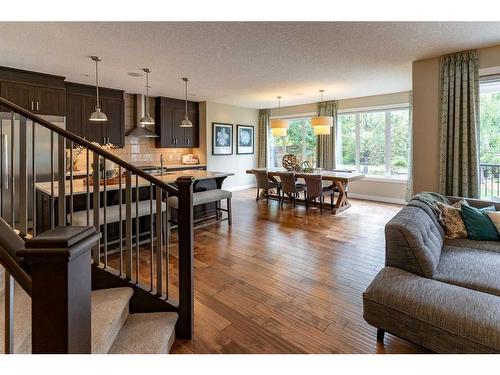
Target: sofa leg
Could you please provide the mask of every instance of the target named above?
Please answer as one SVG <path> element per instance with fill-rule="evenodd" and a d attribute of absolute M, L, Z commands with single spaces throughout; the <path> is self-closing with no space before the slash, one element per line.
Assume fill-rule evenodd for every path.
<path fill-rule="evenodd" d="M 385 330 L 381 329 L 382 328 L 377 328 L 377 341 L 378 341 L 382 343 L 384 342 Z"/>

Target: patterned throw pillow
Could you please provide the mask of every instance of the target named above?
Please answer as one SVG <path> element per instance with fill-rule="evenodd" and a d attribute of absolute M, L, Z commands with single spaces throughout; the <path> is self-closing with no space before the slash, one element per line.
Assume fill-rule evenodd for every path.
<path fill-rule="evenodd" d="M 441 203 L 436 203 L 441 212 L 441 223 L 445 229 L 446 237 L 451 239 L 460 238 L 467 238 L 468 234 L 461 213 L 461 206 L 464 205 L 468 206 L 467 200 L 462 200 L 457 202 L 451 206 Z"/>
<path fill-rule="evenodd" d="M 487 214 L 495 226 L 497 230 L 497 231 L 500 235 L 500 211 L 488 211 Z"/>

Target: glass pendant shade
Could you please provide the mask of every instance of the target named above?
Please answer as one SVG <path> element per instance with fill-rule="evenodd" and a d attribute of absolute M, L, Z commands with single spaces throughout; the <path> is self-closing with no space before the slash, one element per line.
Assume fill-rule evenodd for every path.
<path fill-rule="evenodd" d="M 89 121 L 96 122 L 104 122 L 108 120 L 106 114 L 103 112 L 102 112 L 100 108 L 96 106 L 95 110 L 91 115 L 89 119 Z"/>
<path fill-rule="evenodd" d="M 140 119 L 139 123 L 142 125 L 154 125 L 155 123 L 153 118 L 148 113 Z"/>
<path fill-rule="evenodd" d="M 183 119 L 180 125 L 178 126 L 185 128 L 189 128 L 193 127 L 193 125 L 191 121 L 189 120 L 187 111 L 188 95 L 187 86 L 189 79 L 185 77 L 181 79 L 185 82 L 185 114 Z"/>
<path fill-rule="evenodd" d="M 99 90 L 98 69 L 98 62 L 101 61 L 101 58 L 97 56 L 91 56 L 90 58 L 95 62 L 96 74 L 96 103 L 95 110 L 91 115 L 89 119 L 89 121 L 94 122 L 104 122 L 108 120 L 106 114 L 102 112 L 100 107 L 99 100 Z"/>

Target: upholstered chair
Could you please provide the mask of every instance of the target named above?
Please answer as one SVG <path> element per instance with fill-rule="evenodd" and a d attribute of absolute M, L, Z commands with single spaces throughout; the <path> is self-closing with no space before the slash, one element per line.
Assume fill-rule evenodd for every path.
<path fill-rule="evenodd" d="M 320 207 L 320 213 L 322 213 L 323 204 L 324 200 L 324 196 L 330 195 L 331 201 L 330 207 L 333 209 L 333 204 L 335 187 L 329 186 L 323 187 L 322 178 L 321 174 L 311 174 L 303 176 L 304 178 L 307 190 L 307 193 L 305 198 L 306 210 L 308 210 L 309 202 L 313 201 L 315 206 L 316 200 L 319 199 Z"/>
<path fill-rule="evenodd" d="M 295 174 L 294 172 L 280 172 L 275 174 L 280 178 L 281 184 L 282 195 L 280 198 L 282 207 L 286 194 L 289 198 L 291 202 L 292 200 L 295 208 L 296 205 L 296 200 L 299 196 L 300 192 L 304 192 L 305 196 L 306 187 L 305 185 L 297 184 Z"/>
<path fill-rule="evenodd" d="M 269 200 L 269 190 L 273 189 L 277 189 L 278 196 L 281 196 L 280 192 L 281 184 L 282 183 L 271 181 L 266 170 L 257 169 L 253 169 L 252 171 L 256 178 L 257 190 L 256 201 L 258 201 L 260 197 L 260 190 L 264 190 L 265 192 L 267 203 Z"/>

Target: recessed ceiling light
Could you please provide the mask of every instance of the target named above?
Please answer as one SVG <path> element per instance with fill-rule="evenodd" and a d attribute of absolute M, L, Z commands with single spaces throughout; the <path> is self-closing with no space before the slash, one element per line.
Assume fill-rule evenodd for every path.
<path fill-rule="evenodd" d="M 300 96 L 304 95 L 304 93 L 295 93 L 296 96 Z"/>
<path fill-rule="evenodd" d="M 85 78 L 89 78 L 89 74 L 81 74 L 81 77 Z"/>
<path fill-rule="evenodd" d="M 129 72 L 128 75 L 134 77 L 142 77 L 143 75 L 141 73 L 135 72 Z"/>

